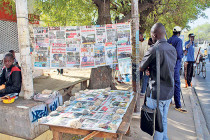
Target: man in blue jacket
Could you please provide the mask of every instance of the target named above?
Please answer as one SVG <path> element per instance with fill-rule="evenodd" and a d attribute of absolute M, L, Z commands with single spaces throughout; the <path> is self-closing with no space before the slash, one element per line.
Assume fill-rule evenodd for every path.
<path fill-rule="evenodd" d="M 191 33 L 189 35 L 188 34 L 189 40 L 185 42 L 185 49 L 187 53 L 186 54 L 187 69 L 186 80 L 185 78 L 186 82 L 185 80 L 186 84 L 186 87 L 191 86 L 192 86 L 191 84 L 193 73 L 193 65 L 195 61 L 194 56 L 194 50 L 195 52 L 194 47 L 195 43 L 194 45 L 194 39 L 195 35 L 192 33 Z"/>
<path fill-rule="evenodd" d="M 168 43 L 172 45 L 176 50 L 177 54 L 177 58 L 176 63 L 174 70 L 174 84 L 175 82 L 174 90 L 174 94 L 175 108 L 176 110 L 181 112 L 185 112 L 187 111 L 181 108 L 180 93 L 181 90 L 180 85 L 181 81 L 180 83 L 180 73 L 179 73 L 181 68 L 181 64 L 183 55 L 183 43 L 181 39 L 179 37 L 181 33 L 181 28 L 179 26 L 175 26 L 177 27 L 174 27 L 173 31 L 173 35 L 170 39 L 169 37 Z"/>

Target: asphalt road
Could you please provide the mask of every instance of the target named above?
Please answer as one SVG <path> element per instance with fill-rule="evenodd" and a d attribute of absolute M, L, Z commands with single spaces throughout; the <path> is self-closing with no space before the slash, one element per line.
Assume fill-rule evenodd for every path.
<path fill-rule="evenodd" d="M 206 76 L 205 80 L 202 76 L 202 73 L 200 73 L 200 75 L 195 74 L 197 75 L 193 78 L 193 86 L 195 87 L 196 91 L 200 104 L 203 114 L 207 124 L 206 124 L 209 131 L 210 133 L 210 63 L 208 59 L 206 59 L 206 67 L 207 73 L 206 71 Z"/>

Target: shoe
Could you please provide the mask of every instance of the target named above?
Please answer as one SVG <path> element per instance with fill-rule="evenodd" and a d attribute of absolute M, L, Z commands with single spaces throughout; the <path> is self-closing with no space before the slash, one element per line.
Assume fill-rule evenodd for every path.
<path fill-rule="evenodd" d="M 175 110 L 176 110 L 182 113 L 187 113 L 187 110 L 180 108 L 176 108 L 175 106 Z"/>
<path fill-rule="evenodd" d="M 190 84 L 191 88 L 192 86 L 192 81 Z"/>
<path fill-rule="evenodd" d="M 188 88 L 187 80 L 185 80 L 185 88 Z"/>
<path fill-rule="evenodd" d="M 144 98 L 144 94 L 140 93 L 140 98 Z"/>

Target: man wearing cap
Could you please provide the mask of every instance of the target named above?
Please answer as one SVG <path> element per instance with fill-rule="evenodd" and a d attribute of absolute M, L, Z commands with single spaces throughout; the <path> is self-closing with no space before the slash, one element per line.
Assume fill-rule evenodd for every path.
<path fill-rule="evenodd" d="M 181 108 L 180 93 L 181 89 L 180 88 L 180 74 L 179 72 L 181 68 L 181 64 L 183 55 L 183 49 L 182 45 L 183 43 L 181 39 L 179 37 L 181 33 L 181 27 L 177 26 L 173 28 L 173 35 L 170 39 L 169 37 L 168 43 L 172 45 L 176 50 L 177 54 L 177 58 L 176 63 L 174 70 L 174 94 L 175 108 L 176 110 L 182 112 L 186 112 L 186 110 L 184 110 Z"/>
<path fill-rule="evenodd" d="M 192 81 L 193 71 L 193 65 L 195 61 L 194 56 L 194 50 L 195 52 L 194 47 L 194 39 L 195 35 L 192 33 L 191 33 L 187 36 L 189 36 L 189 40 L 185 42 L 186 58 L 187 65 L 186 80 L 185 78 L 186 87 L 191 86 L 192 86 L 191 81 Z"/>

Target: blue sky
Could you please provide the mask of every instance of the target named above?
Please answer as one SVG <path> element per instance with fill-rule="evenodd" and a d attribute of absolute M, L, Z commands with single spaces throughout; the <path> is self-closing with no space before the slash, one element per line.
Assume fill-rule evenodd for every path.
<path fill-rule="evenodd" d="M 192 29 L 198 26 L 203 24 L 208 23 L 210 24 L 210 8 L 208 8 L 203 12 L 207 15 L 205 16 L 208 16 L 208 18 L 205 18 L 201 17 L 194 21 L 189 22 L 188 24 L 191 28 Z"/>

